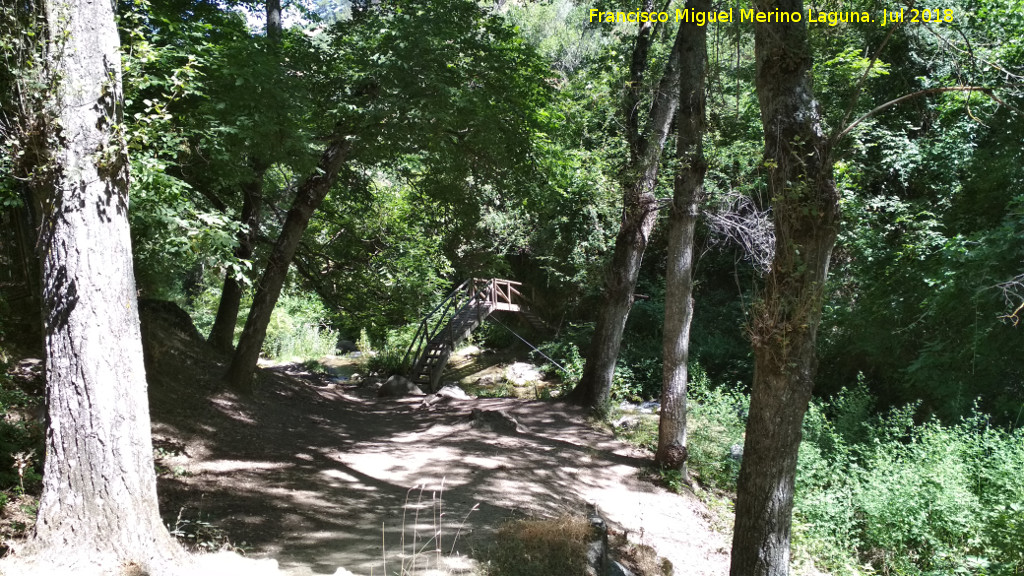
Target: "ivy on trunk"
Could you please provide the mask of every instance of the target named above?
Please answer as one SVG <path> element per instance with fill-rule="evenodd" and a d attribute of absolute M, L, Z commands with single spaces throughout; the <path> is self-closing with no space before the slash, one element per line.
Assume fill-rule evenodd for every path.
<path fill-rule="evenodd" d="M 788 573 L 795 474 L 803 421 L 811 396 L 816 368 L 816 334 L 821 319 L 823 294 L 832 250 L 838 234 L 839 206 L 828 141 L 823 132 L 820 109 L 811 89 L 812 57 L 805 24 L 755 23 L 756 85 L 765 137 L 765 164 L 768 170 L 776 241 L 775 255 L 760 298 L 751 311 L 750 335 L 755 357 L 754 377 L 743 458 L 738 483 L 730 576 L 781 576 Z M 757 0 L 755 6 L 758 11 L 803 12 L 803 0 Z"/>

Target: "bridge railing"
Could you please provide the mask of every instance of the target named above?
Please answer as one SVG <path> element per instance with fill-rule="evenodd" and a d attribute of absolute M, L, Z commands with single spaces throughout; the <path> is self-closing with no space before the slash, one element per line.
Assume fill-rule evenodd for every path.
<path fill-rule="evenodd" d="M 430 343 L 468 306 L 474 303 L 489 304 L 490 310 L 519 311 L 523 300 L 521 289 L 522 284 L 516 281 L 492 278 L 488 279 L 472 278 L 466 280 L 456 287 L 446 298 L 427 314 L 422 319 L 402 361 L 402 366 L 405 371 L 413 370 Z M 483 310 L 478 307 L 478 320 L 482 320 Z"/>

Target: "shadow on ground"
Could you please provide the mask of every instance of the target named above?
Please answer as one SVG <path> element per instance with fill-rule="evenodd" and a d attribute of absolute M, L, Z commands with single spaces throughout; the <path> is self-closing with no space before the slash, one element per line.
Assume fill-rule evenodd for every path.
<path fill-rule="evenodd" d="M 471 566 L 459 561 L 486 546 L 502 521 L 515 516 L 548 517 L 582 513 L 588 502 L 616 511 L 624 528 L 648 539 L 659 530 L 674 533 L 666 543 L 650 542 L 677 565 L 677 574 L 724 574 L 721 543 L 691 502 L 636 478 L 646 462 L 642 454 L 588 425 L 582 411 L 564 404 L 510 399 L 448 400 L 429 406 L 420 398 L 378 401 L 372 391 L 279 367 L 260 370 L 255 394 L 243 398 L 224 391 L 219 381 L 226 360 L 209 351 L 184 327 L 156 313 L 143 316 L 155 445 L 157 449 L 161 508 L 167 525 L 213 547 L 228 542 L 253 556 L 277 558 L 283 570 L 295 575 L 334 574 L 339 566 L 361 575 L 392 573 L 403 563 L 416 561 L 421 568 L 441 566 L 446 574 L 470 573 Z M 682 557 L 697 554 L 704 564 L 680 572 Z M 637 520 L 637 506 L 654 508 Z"/>

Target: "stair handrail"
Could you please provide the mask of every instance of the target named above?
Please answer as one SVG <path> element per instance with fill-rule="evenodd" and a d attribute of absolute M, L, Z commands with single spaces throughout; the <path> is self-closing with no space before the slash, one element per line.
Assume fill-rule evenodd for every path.
<path fill-rule="evenodd" d="M 455 288 L 421 320 L 402 360 L 402 364 L 408 372 L 410 378 L 415 378 L 433 342 L 438 338 L 447 338 L 446 346 L 454 350 L 456 334 L 456 327 L 452 326 L 453 320 L 464 313 L 471 306 L 476 304 L 475 315 L 478 324 L 501 304 L 518 306 L 523 310 L 529 309 L 529 302 L 520 289 L 523 285 L 517 281 L 494 278 L 469 278 L 461 283 Z"/>
<path fill-rule="evenodd" d="M 475 300 L 482 300 L 485 293 L 492 291 L 490 281 L 475 278 L 471 278 L 464 281 L 451 291 L 448 296 L 423 317 L 411 342 L 402 360 L 402 366 L 407 366 L 409 370 L 414 370 L 417 361 L 427 346 L 450 321 Z M 486 288 L 481 291 L 480 287 L 481 282 Z M 465 294 L 465 301 L 461 298 Z"/>

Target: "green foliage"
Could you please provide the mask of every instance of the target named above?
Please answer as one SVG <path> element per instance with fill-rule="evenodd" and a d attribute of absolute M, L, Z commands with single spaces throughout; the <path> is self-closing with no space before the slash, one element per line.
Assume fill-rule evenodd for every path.
<path fill-rule="evenodd" d="M 558 341 L 550 341 L 539 348 L 546 354 L 557 361 L 561 367 L 548 363 L 544 364 L 542 368 L 546 373 L 558 375 L 566 389 L 570 389 L 576 385 L 582 376 L 585 360 L 582 356 L 578 347 L 574 342 Z M 539 355 L 530 355 L 536 360 L 540 360 Z"/>
<path fill-rule="evenodd" d="M 699 366 L 693 364 L 691 382 L 688 392 L 688 435 L 689 465 L 703 484 L 722 490 L 735 491 L 740 462 L 734 455 L 734 447 L 742 447 L 750 398 L 737 388 L 721 387 L 710 387 Z"/>
<path fill-rule="evenodd" d="M 54 164 L 51 156 L 57 142 L 56 113 L 51 96 L 56 89 L 58 77 L 53 60 L 47 56 L 47 42 L 51 42 L 50 50 L 59 51 L 64 38 L 49 38 L 46 9 L 42 1 L 5 2 L 0 9 L 0 149 L 4 150 L 0 156 L 0 207 L 4 209 L 22 204 L 14 182 L 19 181 L 33 185 L 44 185 L 48 183 Z"/>
<path fill-rule="evenodd" d="M 690 363 L 690 384 L 688 390 L 687 441 L 689 454 L 688 463 L 689 469 L 704 485 L 718 490 L 735 491 L 740 461 L 732 455 L 735 446 L 742 447 L 750 396 L 735 388 L 711 386 L 702 368 L 697 363 Z M 658 422 L 656 418 L 640 418 L 635 425 L 622 428 L 617 433 L 629 442 L 642 446 L 653 452 L 657 450 L 658 434 Z M 659 471 L 662 480 L 674 490 L 673 484 L 681 487 L 681 480 L 668 471 L 664 473 Z"/>
<path fill-rule="evenodd" d="M 186 508 L 182 507 L 180 510 L 173 526 L 168 526 L 169 533 L 177 539 L 182 546 L 191 551 L 200 553 L 229 552 L 246 553 L 247 542 L 234 543 L 230 540 L 228 534 L 208 518 L 204 519 L 202 511 L 186 515 Z"/>
<path fill-rule="evenodd" d="M 795 517 L 799 519 L 798 542 L 811 548 L 834 574 L 859 574 L 858 562 L 867 562 L 884 573 L 916 575 L 963 574 L 1016 574 L 1024 568 L 1019 550 L 1020 510 L 1007 505 L 1024 499 L 1024 431 L 1009 432 L 991 425 L 988 418 L 977 413 L 953 425 L 944 425 L 933 419 L 915 426 L 913 405 L 865 423 L 856 419 L 863 413 L 864 390 L 841 393 L 834 403 L 813 405 L 805 421 L 805 443 L 801 446 Z"/>
<path fill-rule="evenodd" d="M 44 452 L 44 421 L 40 418 L 44 412 L 44 401 L 42 397 L 42 390 L 28 390 L 21 388 L 8 373 L 8 366 L 3 361 L 0 365 L 0 491 L 21 494 L 26 492 L 37 493 L 41 486 L 42 456 Z"/>
<path fill-rule="evenodd" d="M 1009 431 L 992 425 L 989 418 L 977 412 L 953 425 L 945 425 L 933 419 L 917 424 L 918 406 L 908 405 L 879 416 L 872 415 L 875 400 L 862 383 L 851 390 L 844 389 L 829 401 L 814 401 L 806 414 L 797 474 L 794 519 L 794 560 L 811 563 L 837 576 L 857 576 L 876 573 L 927 576 L 958 574 L 1013 576 L 1024 570 L 1024 554 L 1020 548 L 1024 509 L 1024 430 Z M 740 462 L 732 453 L 734 446 L 742 446 L 749 396 L 737 390 L 710 387 L 699 366 L 692 366 L 694 376 L 689 395 L 688 440 L 690 471 L 707 487 L 734 493 Z M 657 420 L 644 419 L 620 432 L 628 440 L 654 451 L 657 444 Z M 661 480 L 675 489 L 682 479 L 661 473 Z"/>
<path fill-rule="evenodd" d="M 379 350 L 373 353 L 365 360 L 365 369 L 371 374 L 377 374 L 386 376 L 395 374 L 402 375 L 407 374 L 411 367 L 411 361 L 405 358 L 406 348 L 390 345 L 386 345 Z"/>
<path fill-rule="evenodd" d="M 505 379 L 501 380 L 488 386 L 482 386 L 474 387 L 471 392 L 478 398 L 512 398 L 516 397 L 515 387 L 513 383 Z"/>
<path fill-rule="evenodd" d="M 405 357 L 418 325 L 410 324 L 401 328 L 388 331 L 379 348 L 374 349 L 366 330 L 361 330 L 357 345 L 362 355 L 360 362 L 366 372 L 382 376 L 399 375 L 406 375 L 412 367 L 411 362 L 415 359 Z"/>
<path fill-rule="evenodd" d="M 315 296 L 286 291 L 281 296 L 271 318 L 263 345 L 262 354 L 266 357 L 280 360 L 303 359 L 316 359 L 335 352 L 338 340 L 337 333 L 326 324 L 327 312 L 323 305 Z"/>
<path fill-rule="evenodd" d="M 449 260 L 444 253 L 444 237 L 435 233 L 429 202 L 419 199 L 413 187 L 399 184 L 382 173 L 369 184 L 364 194 L 327 203 L 313 220 L 307 233 L 307 245 L 298 253 L 298 267 L 304 284 L 315 291 L 339 313 L 339 327 L 351 334 L 363 329 L 376 341 L 384 340 L 389 329 L 415 321 L 427 306 L 431 306 L 451 287 L 447 277 L 452 271 Z M 330 270 L 329 278 L 314 273 L 318 269 Z"/>
<path fill-rule="evenodd" d="M 132 167 L 131 218 L 136 276 L 141 289 L 151 297 L 178 300 L 205 268 L 218 268 L 243 279 L 252 263 L 238 261 L 232 254 L 241 225 L 231 210 L 239 183 L 253 178 L 252 171 L 238 157 L 248 152 L 246 141 L 269 141 L 267 134 L 253 133 L 267 124 L 252 125 L 252 90 L 228 92 L 226 74 L 232 74 L 230 86 L 251 82 L 256 70 L 272 75 L 262 43 L 252 40 L 239 13 L 215 10 L 210 6 L 170 0 L 130 0 L 122 3 L 119 22 L 124 53 L 125 119 Z M 288 109 L 277 104 L 275 112 Z"/>

